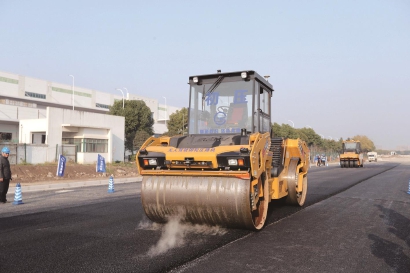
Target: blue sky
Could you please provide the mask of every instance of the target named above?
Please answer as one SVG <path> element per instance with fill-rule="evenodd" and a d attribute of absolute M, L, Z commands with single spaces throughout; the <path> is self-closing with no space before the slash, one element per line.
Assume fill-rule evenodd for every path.
<path fill-rule="evenodd" d="M 161 104 L 166 96 L 168 105 L 186 107 L 188 103 L 188 76 L 213 73 L 218 69 L 225 71 L 254 70 L 263 75 L 270 75 L 269 80 L 275 88 L 273 99 L 273 122 L 292 124 L 297 128 L 309 126 L 326 138 L 347 138 L 358 134 L 368 136 L 378 148 L 395 149 L 399 146 L 410 146 L 410 38 L 410 2 L 406 0 L 320 1 L 230 1 L 177 1 L 76 1 L 12 1 L 0 0 L 0 70 L 71 85 L 69 74 L 75 75 L 75 85 L 120 95 L 116 88 L 126 87 L 130 93 L 158 99 Z"/>

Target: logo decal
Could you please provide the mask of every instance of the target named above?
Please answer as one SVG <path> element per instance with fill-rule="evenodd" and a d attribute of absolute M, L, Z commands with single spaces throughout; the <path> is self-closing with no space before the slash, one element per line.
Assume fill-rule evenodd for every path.
<path fill-rule="evenodd" d="M 223 112 L 217 112 L 214 116 L 214 120 L 215 124 L 220 125 L 222 125 L 226 123 L 226 119 L 227 115 Z"/>

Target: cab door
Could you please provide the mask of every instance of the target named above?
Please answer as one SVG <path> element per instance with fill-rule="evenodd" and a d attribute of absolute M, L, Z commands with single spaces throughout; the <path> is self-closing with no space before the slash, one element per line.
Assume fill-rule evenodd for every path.
<path fill-rule="evenodd" d="M 255 109 L 256 109 L 254 117 L 254 125 L 257 132 L 265 133 L 271 131 L 271 106 L 270 108 L 271 102 L 271 93 L 263 85 L 256 81 L 256 86 L 255 90 L 257 90 L 255 97 Z"/>

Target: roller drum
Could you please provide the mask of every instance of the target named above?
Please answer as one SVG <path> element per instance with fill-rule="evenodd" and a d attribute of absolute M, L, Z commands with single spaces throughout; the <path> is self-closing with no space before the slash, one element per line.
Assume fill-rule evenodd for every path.
<path fill-rule="evenodd" d="M 155 222 L 166 222 L 169 216 L 176 216 L 180 217 L 182 221 L 201 224 L 218 225 L 235 228 L 255 229 L 252 217 L 250 203 L 250 181 L 247 179 L 243 179 L 228 177 L 210 177 L 168 176 L 144 176 L 142 182 L 141 196 L 143 207 L 148 218 Z"/>

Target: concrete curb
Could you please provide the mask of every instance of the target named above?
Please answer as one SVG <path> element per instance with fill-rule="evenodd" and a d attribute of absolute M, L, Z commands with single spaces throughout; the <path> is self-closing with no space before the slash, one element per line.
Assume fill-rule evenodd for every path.
<path fill-rule="evenodd" d="M 97 186 L 106 185 L 108 189 L 109 178 L 102 180 L 74 181 L 58 183 L 53 182 L 37 185 L 22 185 L 21 188 L 22 193 L 27 192 L 33 192 L 53 190 L 61 190 L 71 188 L 87 187 L 92 186 Z M 114 183 L 117 184 L 140 182 L 142 181 L 142 177 L 130 177 L 128 178 L 114 178 Z M 11 181 L 9 189 L 8 194 L 15 194 L 15 184 Z"/>

